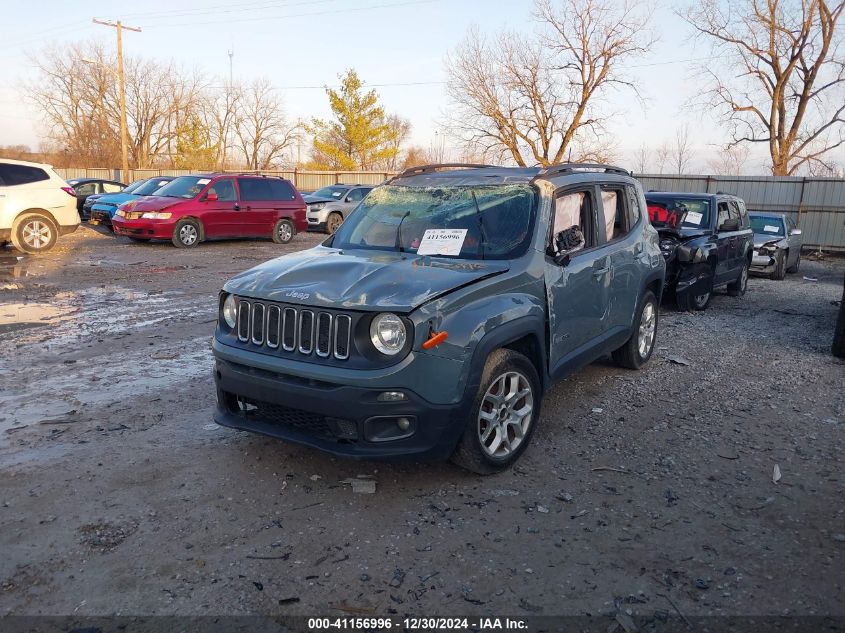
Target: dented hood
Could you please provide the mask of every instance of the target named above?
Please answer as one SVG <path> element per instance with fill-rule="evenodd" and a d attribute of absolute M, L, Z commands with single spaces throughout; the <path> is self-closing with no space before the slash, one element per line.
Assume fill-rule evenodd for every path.
<path fill-rule="evenodd" d="M 237 275 L 225 284 L 224 290 L 231 293 L 274 301 L 332 308 L 341 308 L 376 311 L 388 310 L 400 312 L 408 312 L 436 297 L 481 279 L 506 272 L 509 268 L 508 261 L 479 261 L 457 260 L 369 250 L 340 250 L 322 247 L 318 247 L 275 259 Z"/>

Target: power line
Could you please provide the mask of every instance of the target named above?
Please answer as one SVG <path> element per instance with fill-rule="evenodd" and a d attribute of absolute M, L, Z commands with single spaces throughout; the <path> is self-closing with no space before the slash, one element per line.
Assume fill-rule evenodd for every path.
<path fill-rule="evenodd" d="M 296 14 L 289 14 L 274 16 L 263 16 L 250 18 L 215 20 L 200 22 L 192 21 L 190 22 L 144 25 L 147 28 L 171 28 L 176 27 L 209 25 L 225 23 L 225 24 L 260 21 L 267 21 L 292 18 L 345 13 L 359 13 L 372 10 L 401 7 L 414 5 L 427 4 L 442 1 L 440 0 L 410 0 L 405 2 L 401 2 L 367 6 L 355 8 L 330 10 L 317 12 L 312 12 Z"/>
<path fill-rule="evenodd" d="M 338 0 L 308 0 L 296 2 L 286 2 L 282 5 L 278 2 L 269 3 L 265 0 L 261 3 L 234 4 L 220 5 L 213 7 L 187 9 L 183 8 L 166 11 L 146 12 L 127 14 L 134 19 L 163 20 L 189 16 L 210 15 L 225 13 L 240 13 L 278 8 L 283 10 L 293 6 L 321 4 Z"/>

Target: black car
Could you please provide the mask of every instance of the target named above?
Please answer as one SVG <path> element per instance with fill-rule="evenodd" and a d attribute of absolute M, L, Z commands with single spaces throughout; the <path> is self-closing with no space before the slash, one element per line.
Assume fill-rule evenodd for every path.
<path fill-rule="evenodd" d="M 753 235 L 746 205 L 742 199 L 728 194 L 677 193 L 673 192 L 649 192 L 645 195 L 651 223 L 660 235 L 661 250 L 666 261 L 666 294 L 675 296 L 679 308 L 683 310 L 704 310 L 708 306 L 715 288 L 726 286 L 729 296 L 740 296 L 745 293 L 753 252 Z"/>
<path fill-rule="evenodd" d="M 122 191 L 126 186 L 125 184 L 117 181 L 97 178 L 76 178 L 67 180 L 68 184 L 73 188 L 76 194 L 77 202 L 77 209 L 82 220 L 89 219 L 86 213 L 85 204 L 86 200 L 91 196 L 98 196 L 110 193 L 116 193 Z"/>

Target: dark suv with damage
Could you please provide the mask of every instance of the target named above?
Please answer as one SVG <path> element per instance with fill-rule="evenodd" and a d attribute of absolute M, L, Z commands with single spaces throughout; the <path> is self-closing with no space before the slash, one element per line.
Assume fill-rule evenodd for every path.
<path fill-rule="evenodd" d="M 707 309 L 715 289 L 726 286 L 729 296 L 742 296 L 746 291 L 749 271 L 753 255 L 753 235 L 747 210 L 743 199 L 727 194 L 649 192 L 645 194 L 650 221 L 660 234 L 660 246 L 666 261 L 666 293 L 675 297 L 679 309 L 701 311 Z"/>
<path fill-rule="evenodd" d="M 525 449 L 538 422 L 542 395 L 554 382 L 607 353 L 625 367 L 637 369 L 649 359 L 654 348 L 665 269 L 656 231 L 649 224 L 641 185 L 624 170 L 604 165 L 564 164 L 541 169 L 459 165 L 434 165 L 410 169 L 372 191 L 351 216 L 320 246 L 266 262 L 227 281 L 220 296 L 218 325 L 213 344 L 218 405 L 214 420 L 223 425 L 299 442 L 338 454 L 368 458 L 398 456 L 453 459 L 470 470 L 484 474 L 508 467 Z"/>

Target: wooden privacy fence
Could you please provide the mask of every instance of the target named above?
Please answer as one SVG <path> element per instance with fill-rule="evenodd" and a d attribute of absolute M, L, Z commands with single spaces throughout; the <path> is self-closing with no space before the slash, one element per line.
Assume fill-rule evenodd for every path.
<path fill-rule="evenodd" d="M 802 229 L 805 247 L 822 250 L 845 251 L 845 179 L 834 178 L 684 175 L 662 175 L 643 174 L 635 176 L 643 183 L 644 190 L 715 193 L 721 191 L 743 197 L 750 211 L 772 211 L 789 213 Z M 300 191 L 309 192 L 325 186 L 339 183 L 356 184 L 380 184 L 396 172 L 346 171 L 317 171 L 290 169 L 261 171 L 229 170 L 233 173 L 256 173 L 281 176 L 293 182 Z M 127 179 L 121 179 L 121 170 L 106 168 L 65 168 L 55 170 L 65 178 L 92 177 L 111 178 L 125 182 L 163 175 L 189 175 L 197 170 L 149 169 L 130 170 Z"/>

